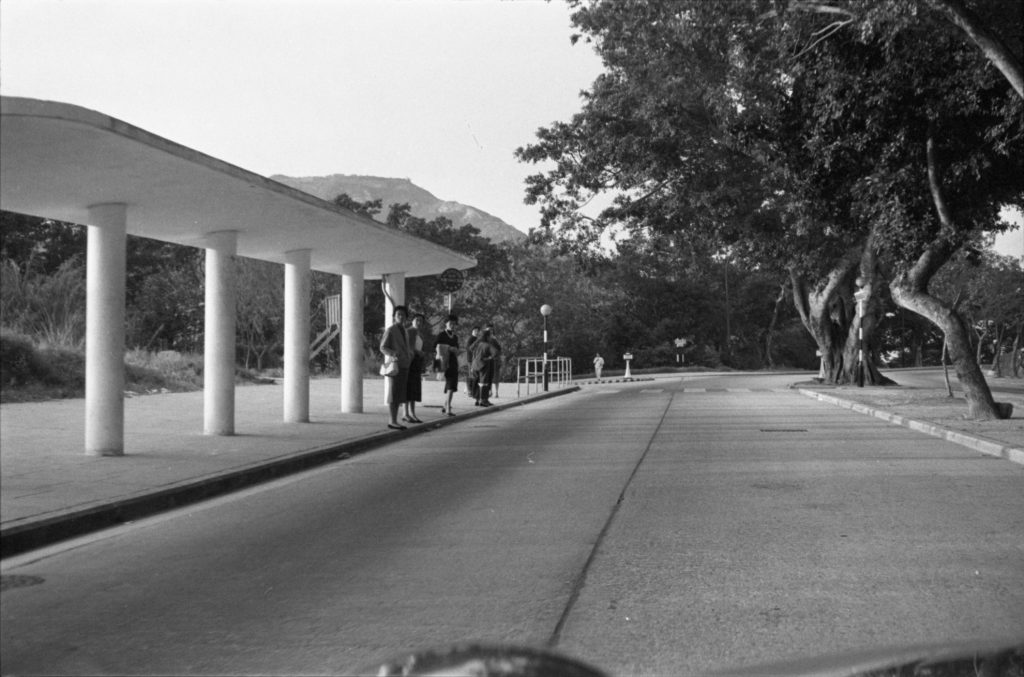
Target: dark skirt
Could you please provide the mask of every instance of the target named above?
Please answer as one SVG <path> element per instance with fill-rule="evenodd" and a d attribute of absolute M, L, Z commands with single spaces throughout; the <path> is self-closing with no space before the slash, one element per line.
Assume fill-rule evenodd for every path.
<path fill-rule="evenodd" d="M 409 379 L 409 370 L 400 368 L 398 372 L 395 376 L 388 376 L 389 382 L 387 404 L 404 404 L 407 400 L 407 387 Z"/>
<path fill-rule="evenodd" d="M 445 386 L 444 392 L 458 392 L 459 388 L 459 370 L 456 364 L 456 366 L 450 368 L 444 372 Z"/>
<path fill-rule="evenodd" d="M 411 402 L 418 402 L 422 401 L 422 381 L 423 361 L 422 357 L 413 357 L 409 371 L 406 393 L 406 401 Z"/>

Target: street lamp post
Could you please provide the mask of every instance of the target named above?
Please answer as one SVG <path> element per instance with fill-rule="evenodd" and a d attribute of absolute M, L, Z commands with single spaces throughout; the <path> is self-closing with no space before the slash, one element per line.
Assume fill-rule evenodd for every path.
<path fill-rule="evenodd" d="M 542 373 L 543 391 L 547 392 L 549 389 L 548 362 L 547 341 L 548 343 L 547 317 L 551 314 L 552 310 L 551 305 L 543 304 L 540 309 L 543 319 L 543 352 Z"/>

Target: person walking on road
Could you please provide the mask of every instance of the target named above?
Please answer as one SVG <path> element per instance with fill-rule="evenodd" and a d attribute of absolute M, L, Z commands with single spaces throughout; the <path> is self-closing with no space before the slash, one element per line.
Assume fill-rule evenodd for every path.
<path fill-rule="evenodd" d="M 423 351 L 424 343 L 422 332 L 424 321 L 424 315 L 417 313 L 412 316 L 412 327 L 407 329 L 408 342 L 412 355 L 408 376 L 405 406 L 405 415 L 402 421 L 418 424 L 424 422 L 416 417 L 416 403 L 422 401 L 422 374 L 424 370 L 424 355 Z"/>
<path fill-rule="evenodd" d="M 597 380 L 600 380 L 604 364 L 604 360 L 602 356 L 598 352 L 595 357 L 593 361 L 594 368 Z"/>
<path fill-rule="evenodd" d="M 389 382 L 387 402 L 389 409 L 390 420 L 387 428 L 399 430 L 406 430 L 405 426 L 401 425 L 398 420 L 399 407 L 406 402 L 407 387 L 412 356 L 407 332 L 404 325 L 407 315 L 407 308 L 403 305 L 396 305 L 393 312 L 393 323 L 385 331 L 379 347 L 386 360 L 397 362 L 397 371 L 393 374 L 387 376 Z"/>
<path fill-rule="evenodd" d="M 454 314 L 450 314 L 446 319 L 445 328 L 437 337 L 435 347 L 436 353 L 444 378 L 445 405 L 441 408 L 441 413 L 450 417 L 455 415 L 452 409 L 453 395 L 459 390 L 459 340 L 455 330 L 458 324 L 458 317 Z"/>

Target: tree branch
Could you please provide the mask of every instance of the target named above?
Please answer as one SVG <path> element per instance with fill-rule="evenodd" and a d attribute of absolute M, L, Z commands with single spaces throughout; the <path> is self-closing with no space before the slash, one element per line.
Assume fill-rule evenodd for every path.
<path fill-rule="evenodd" d="M 1003 42 L 996 34 L 983 24 L 982 20 L 960 0 L 929 0 L 930 4 L 938 11 L 944 14 L 952 23 L 965 32 L 968 36 L 981 50 L 993 65 L 997 67 L 1020 97 L 1024 99 L 1024 68 L 1019 57 L 1010 49 Z"/>

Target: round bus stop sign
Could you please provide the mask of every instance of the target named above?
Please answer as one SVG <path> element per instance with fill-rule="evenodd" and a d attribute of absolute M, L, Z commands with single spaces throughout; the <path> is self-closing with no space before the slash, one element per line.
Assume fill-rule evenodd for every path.
<path fill-rule="evenodd" d="M 439 277 L 441 287 L 447 292 L 454 292 L 462 288 L 464 276 L 462 272 L 454 268 L 449 268 L 442 272 Z"/>

